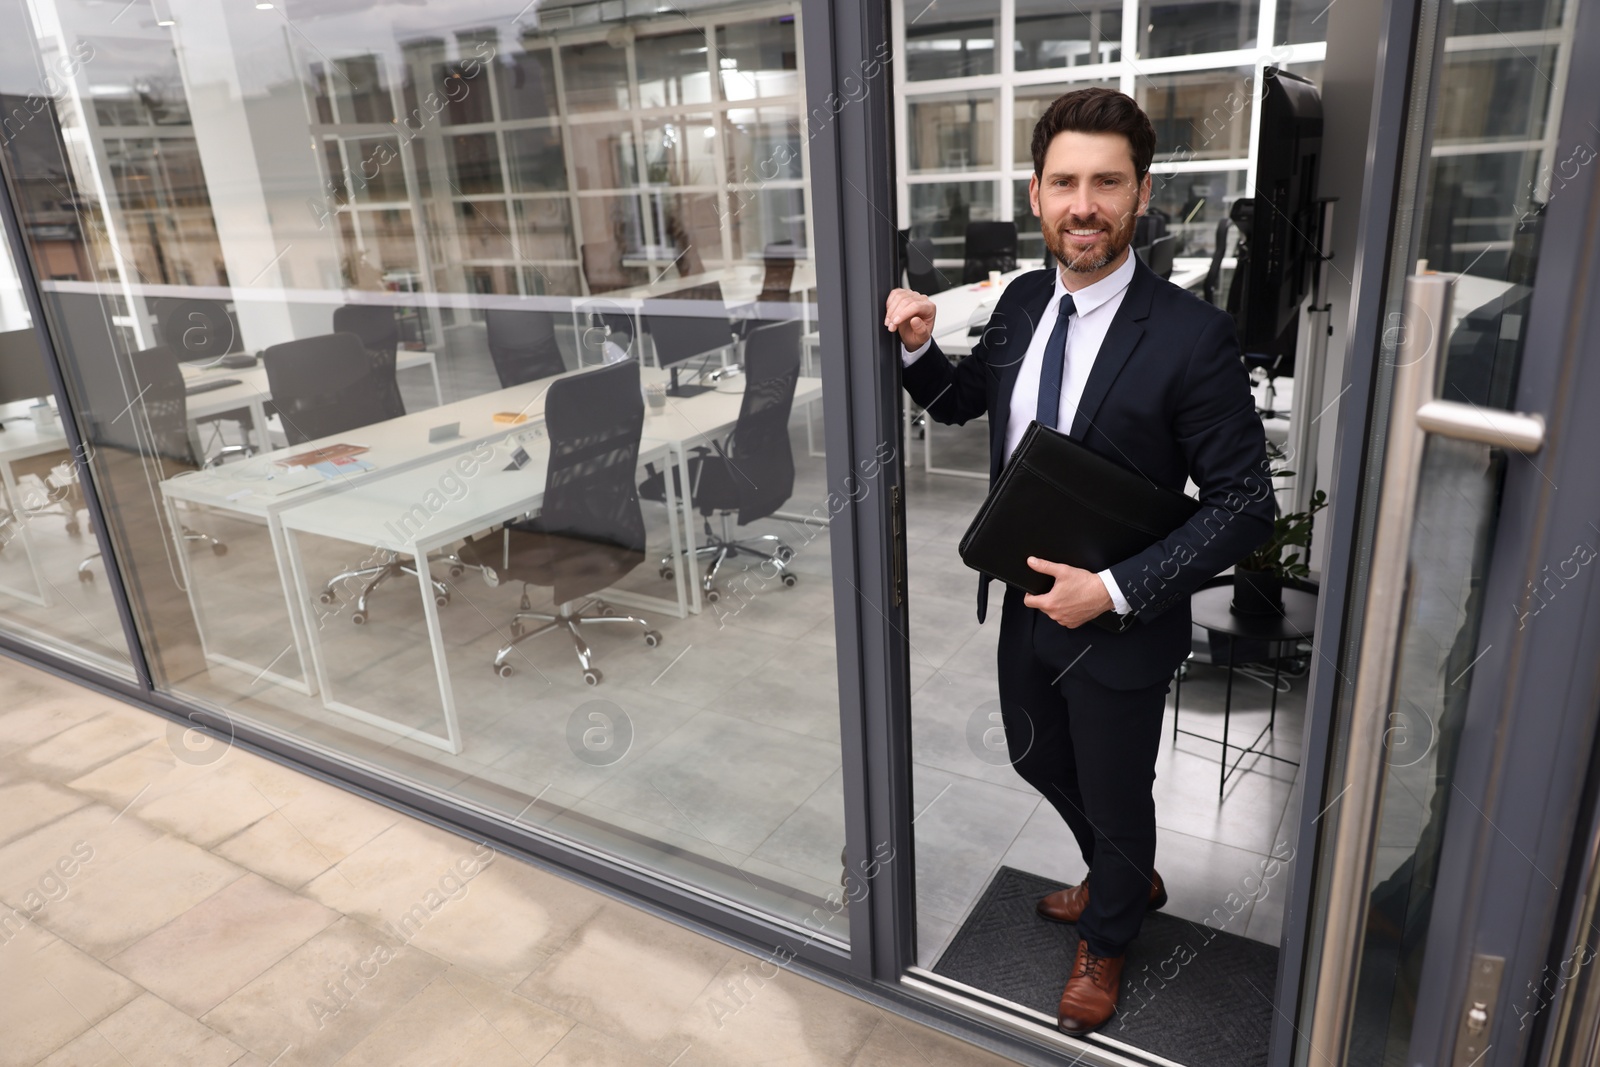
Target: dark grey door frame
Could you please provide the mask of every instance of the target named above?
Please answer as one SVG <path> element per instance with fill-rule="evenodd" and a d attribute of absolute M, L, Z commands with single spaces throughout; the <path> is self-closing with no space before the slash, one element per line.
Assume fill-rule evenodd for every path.
<path fill-rule="evenodd" d="M 1570 66 L 1515 408 L 1545 416 L 1546 446 L 1535 456 L 1510 455 L 1485 592 L 1485 612 L 1445 833 L 1409 1060 L 1449 1063 L 1463 1015 L 1468 974 L 1478 953 L 1507 960 L 1497 1002 L 1492 1003 L 1486 1066 L 1524 1063 L 1535 1022 L 1553 1008 L 1542 968 L 1561 964 L 1566 948 L 1554 942 L 1563 903 L 1561 880 L 1568 869 L 1600 711 L 1600 594 L 1592 552 L 1600 549 L 1600 485 L 1594 474 L 1600 450 L 1600 280 L 1600 68 L 1590 60 L 1600 53 L 1600 3 L 1578 4 Z"/>
<path fill-rule="evenodd" d="M 47 370 L 63 428 L 90 517 L 90 528 L 101 556 L 107 586 L 115 604 L 131 664 L 140 688 L 148 691 L 152 686 L 151 670 L 141 642 L 120 563 L 115 552 L 93 471 L 88 459 L 91 449 L 84 444 L 75 415 L 75 408 L 66 386 L 62 362 L 58 356 L 39 289 L 39 274 L 15 207 L 17 186 L 9 163 L 0 170 L 0 217 L 12 259 Z M 1 151 L 0 162 L 9 158 Z"/>
<path fill-rule="evenodd" d="M 854 613 L 836 617 L 847 832 L 847 880 L 861 879 L 864 895 L 851 912 L 852 969 L 863 977 L 894 983 L 914 956 L 914 858 L 909 809 L 911 798 L 907 616 L 895 532 L 900 526 L 903 459 L 899 454 L 899 396 L 880 304 L 895 279 L 894 177 L 888 8 L 881 0 L 821 0 L 805 5 L 804 31 L 813 218 L 817 263 L 839 265 L 839 272 L 817 271 L 830 489 L 856 501 L 836 515 L 831 528 L 836 605 L 854 601 Z"/>
<path fill-rule="evenodd" d="M 1313 908 L 1322 838 L 1333 823 L 1320 817 L 1337 798 L 1327 796 L 1340 749 L 1337 731 L 1347 716 L 1340 713 L 1341 679 L 1354 676 L 1355 648 L 1343 655 L 1344 634 L 1360 632 L 1367 554 L 1373 537 L 1374 509 L 1362 507 L 1382 466 L 1382 412 L 1387 409 L 1392 373 L 1380 360 L 1385 298 L 1394 283 L 1388 272 L 1390 236 L 1411 207 L 1412 191 L 1402 183 L 1400 168 L 1420 7 L 1414 0 L 1385 0 L 1377 34 L 1378 53 L 1367 139 L 1365 176 L 1354 229 L 1355 244 L 1343 376 L 1338 394 L 1336 444 L 1327 491 L 1331 503 L 1317 532 L 1330 546 L 1319 592 L 1315 646 L 1308 682 L 1299 823 L 1282 933 L 1268 1063 L 1293 1064 L 1299 1030 L 1315 991 L 1315 964 L 1307 960 L 1316 926 Z"/>

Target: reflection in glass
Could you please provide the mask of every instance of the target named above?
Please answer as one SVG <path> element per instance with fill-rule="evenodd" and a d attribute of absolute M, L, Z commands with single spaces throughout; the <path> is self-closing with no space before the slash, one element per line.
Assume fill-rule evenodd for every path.
<path fill-rule="evenodd" d="M 639 182 L 634 146 L 635 138 L 633 124 L 605 122 L 573 127 L 570 142 L 578 188 L 582 190 L 616 189 L 636 186 Z"/>
<path fill-rule="evenodd" d="M 719 27 L 716 32 L 716 54 L 723 99 L 730 101 L 742 101 L 799 94 L 801 89 L 798 73 L 795 19 L 788 15 L 757 21 L 739 22 Z"/>
<path fill-rule="evenodd" d="M 1121 58 L 1122 8 L 1120 3 L 1066 7 L 1052 0 L 1018 0 L 1016 7 L 1015 66 L 1017 70 L 1033 70 L 1114 62 Z"/>
<path fill-rule="evenodd" d="M 707 44 L 704 32 L 687 32 L 661 36 L 643 37 L 636 39 L 634 47 L 639 79 L 639 101 L 641 108 L 707 103 L 710 99 L 710 72 L 707 62 Z"/>
<path fill-rule="evenodd" d="M 993 166 L 995 159 L 995 97 L 993 93 L 971 93 L 952 98 L 917 98 L 908 103 L 908 168 L 912 171 L 983 169 Z"/>
<path fill-rule="evenodd" d="M 1244 195 L 1246 172 L 1242 170 L 1190 171 L 1152 174 L 1151 207 L 1165 214 L 1167 231 L 1177 235 L 1176 256 L 1210 256 L 1214 249 L 1218 222 L 1226 217 L 1234 199 Z"/>
<path fill-rule="evenodd" d="M 511 191 L 516 192 L 549 192 L 567 189 L 565 161 L 560 130 L 555 128 L 534 128 L 508 131 L 504 134 Z"/>
<path fill-rule="evenodd" d="M 452 191 L 459 195 L 503 192 L 497 136 L 492 133 L 453 135 L 448 139 L 450 176 Z"/>
<path fill-rule="evenodd" d="M 527 47 L 526 51 L 500 56 L 496 66 L 496 87 L 502 119 L 533 119 L 554 116 L 558 112 L 552 53 L 549 48 Z"/>
<path fill-rule="evenodd" d="M 626 49 L 607 42 L 596 42 L 588 44 L 565 46 L 560 51 L 567 107 L 574 112 L 627 110 L 630 105 Z"/>
<path fill-rule="evenodd" d="M 732 182 L 760 182 L 802 178 L 802 140 L 800 123 L 795 108 L 764 107 L 759 109 L 732 108 L 725 112 L 724 134 L 727 138 L 728 180 Z"/>
<path fill-rule="evenodd" d="M 830 943 L 848 940 L 837 895 L 843 834 L 830 547 L 819 425 L 822 390 L 804 340 L 817 329 L 797 60 L 800 8 L 718 8 L 694 29 L 675 11 L 546 33 L 437 0 L 297 8 L 288 33 L 280 10 L 200 4 L 167 28 L 133 12 L 116 22 L 116 63 L 145 71 L 130 94 L 105 62 L 91 79 L 106 106 L 51 110 L 1 146 L 42 278 L 51 335 L 61 354 L 148 656 L 163 689 L 433 791 L 797 925 L 809 915 Z M 62 606 L 121 640 L 102 580 L 78 581 L 77 567 L 95 546 L 66 533 L 59 500 L 29 522 L 51 539 L 45 575 L 69 594 L 52 609 L 68 644 L 92 644 Z M 68 41 L 104 33 L 118 12 L 92 0 L 44 0 Z M 0 590 L 0 626 L 51 633 L 43 607 Z M 708 471 L 720 453 L 760 466 L 759 497 Z M 586 444 L 606 440 L 609 480 L 574 494 Z M 0 91 L 8 102 L 33 86 L 34 64 L 0 62 Z M 193 91 L 220 69 L 251 71 L 247 92 Z M 0 0 L 2 24 L 28 34 L 37 2 Z M 585 616 L 580 647 L 567 626 L 534 635 L 535 615 Z M 0 587 L 28 571 L 16 541 L 0 547 Z M 708 576 L 715 554 L 685 555 L 693 543 L 748 542 Z M 675 373 L 684 396 L 648 408 Z M 726 362 L 746 368 L 693 397 Z M 20 479 L 40 493 L 50 473 Z M 55 47 L 30 40 L 14 57 Z"/>
<path fill-rule="evenodd" d="M 913 239 L 927 238 L 933 240 L 937 258 L 962 258 L 967 224 L 976 221 L 994 220 L 996 206 L 993 182 L 942 182 L 926 184 L 918 183 L 910 186 L 911 208 L 911 235 Z"/>
<path fill-rule="evenodd" d="M 1194 3 L 1183 0 L 1141 0 L 1139 8 L 1139 58 L 1150 58 L 1195 54 L 1253 47 L 1256 38 L 1259 6 L 1258 0 L 1210 0 Z"/>
<path fill-rule="evenodd" d="M 995 49 L 998 38 L 999 6 L 991 0 L 952 0 L 936 3 L 915 1 L 905 5 L 906 72 L 909 80 L 928 80 L 996 73 Z"/>
<path fill-rule="evenodd" d="M 1278 8 L 1275 35 L 1277 44 L 1298 44 L 1324 40 L 1328 34 L 1328 0 L 1281 0 Z"/>
<path fill-rule="evenodd" d="M 1506 140 L 1538 140 L 1544 138 L 1557 51 L 1554 46 L 1545 48 L 1496 48 L 1446 53 L 1440 76 L 1440 122 L 1434 134 L 1436 144 Z"/>
<path fill-rule="evenodd" d="M 555 262 L 572 263 L 576 261 L 576 251 L 573 245 L 571 215 L 568 201 L 563 198 L 535 197 L 514 200 L 517 240 L 520 246 L 522 257 L 547 266 Z M 574 288 L 540 290 L 553 293 L 573 292 Z"/>
<path fill-rule="evenodd" d="M 1252 94 L 1250 67 L 1238 69 L 1155 75 L 1138 79 L 1134 95 L 1156 129 L 1157 162 L 1202 159 L 1243 158 L 1249 156 Z"/>
<path fill-rule="evenodd" d="M 651 185 L 713 185 L 718 183 L 722 152 L 716 141 L 717 129 L 712 115 L 674 115 L 669 117 L 647 120 L 642 124 L 641 145 L 647 180 Z"/>

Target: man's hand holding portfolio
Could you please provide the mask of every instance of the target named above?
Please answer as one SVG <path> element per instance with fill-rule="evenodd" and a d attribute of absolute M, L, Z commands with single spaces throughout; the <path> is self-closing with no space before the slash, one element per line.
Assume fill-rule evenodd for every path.
<path fill-rule="evenodd" d="M 1061 626 L 1076 628 L 1113 609 L 1114 604 L 1105 585 L 1095 572 L 1062 563 L 1051 562 L 1030 556 L 1027 560 L 1028 567 L 1055 578 L 1052 589 L 1043 594 L 1029 594 L 1023 598 L 1025 606 L 1038 609 Z"/>

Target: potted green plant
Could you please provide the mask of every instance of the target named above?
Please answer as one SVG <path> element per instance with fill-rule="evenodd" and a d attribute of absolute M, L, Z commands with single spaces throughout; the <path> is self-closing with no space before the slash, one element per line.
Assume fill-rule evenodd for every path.
<path fill-rule="evenodd" d="M 1309 575 L 1309 550 L 1314 516 L 1328 505 L 1326 493 L 1320 489 L 1313 492 L 1307 510 L 1280 514 L 1275 518 L 1271 537 L 1235 566 L 1233 578 L 1234 594 L 1230 608 L 1237 615 L 1281 615 L 1283 610 L 1282 591 L 1286 579 L 1306 579 Z M 1294 476 L 1294 472 L 1283 468 L 1270 471 L 1272 479 Z M 1283 452 L 1271 448 L 1268 459 L 1283 459 Z"/>

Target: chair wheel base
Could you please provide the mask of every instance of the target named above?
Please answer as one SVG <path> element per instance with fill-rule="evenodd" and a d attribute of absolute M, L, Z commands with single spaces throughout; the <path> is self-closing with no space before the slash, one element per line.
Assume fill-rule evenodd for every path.
<path fill-rule="evenodd" d="M 603 681 L 603 674 L 598 670 L 592 668 L 584 671 L 583 675 L 585 683 L 591 687 L 597 686 Z"/>
<path fill-rule="evenodd" d="M 335 603 L 337 599 L 336 595 L 329 591 L 324 591 L 318 594 L 318 600 L 321 604 L 328 605 Z"/>
<path fill-rule="evenodd" d="M 646 632 L 644 636 L 645 642 L 648 647 L 654 648 L 659 646 L 661 642 L 661 634 L 657 631 L 652 630 Z"/>
<path fill-rule="evenodd" d="M 352 614 L 351 621 L 354 625 L 360 626 L 365 624 L 367 620 L 365 613 L 359 611 Z"/>
<path fill-rule="evenodd" d="M 94 583 L 95 577 L 92 571 L 78 571 L 78 577 L 81 583 Z"/>
<path fill-rule="evenodd" d="M 515 671 L 509 663 L 503 663 L 495 666 L 494 669 L 497 675 L 501 678 L 509 678 Z"/>
<path fill-rule="evenodd" d="M 213 554 L 220 557 L 226 555 L 229 547 L 224 543 L 218 542 L 211 544 L 211 549 Z"/>
<path fill-rule="evenodd" d="M 717 603 L 721 598 L 720 589 L 712 588 L 705 591 L 705 599 L 710 603 Z"/>
<path fill-rule="evenodd" d="M 659 572 L 661 579 L 671 581 L 675 576 L 675 572 L 673 568 L 669 566 L 662 566 Z"/>
<path fill-rule="evenodd" d="M 793 588 L 797 583 L 797 577 L 791 573 L 785 573 L 781 579 L 783 586 Z"/>

